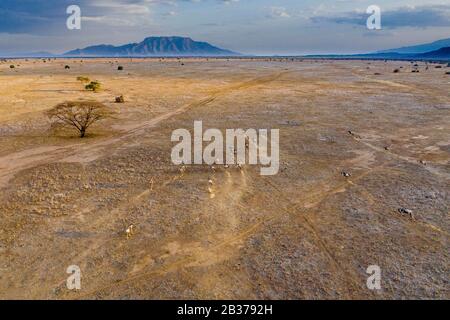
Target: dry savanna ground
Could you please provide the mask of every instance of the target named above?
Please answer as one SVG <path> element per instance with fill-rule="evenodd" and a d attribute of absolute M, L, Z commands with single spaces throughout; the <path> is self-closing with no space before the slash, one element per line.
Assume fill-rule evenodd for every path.
<path fill-rule="evenodd" d="M 0 68 L 0 299 L 31 299 L 354 299 L 449 298 L 450 77 L 447 69 L 419 63 L 419 73 L 412 73 L 413 65 L 408 62 L 218 59 L 135 59 L 35 60 L 3 60 Z M 280 173 L 275 176 L 261 176 L 258 166 L 231 167 L 187 166 L 184 171 L 171 163 L 171 132 L 179 128 L 193 129 L 194 120 L 202 120 L 205 128 L 231 128 L 280 129 Z M 51 129 L 45 112 L 61 101 L 93 98 L 117 112 L 115 117 L 94 125 L 85 138 L 79 139 L 75 131 Z M 67 267 L 78 264 L 82 273 L 82 290 L 69 291 L 66 286 Z M 376 264 L 382 269 L 381 290 L 368 290 L 366 268 Z M 103 87 L 99 92 L 87 92 L 76 79 L 79 75 L 100 81 Z M 130 224 L 135 226 L 135 233 L 127 239 L 125 231 Z M 113 98 L 124 94 L 125 104 L 115 104 Z M 399 212 L 399 208 L 412 209 L 412 216 Z M 210 178 L 213 182 L 212 194 L 208 191 Z"/>

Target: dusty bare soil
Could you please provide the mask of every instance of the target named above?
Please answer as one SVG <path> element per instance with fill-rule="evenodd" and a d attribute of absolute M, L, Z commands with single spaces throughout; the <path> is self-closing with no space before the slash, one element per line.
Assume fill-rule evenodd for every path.
<path fill-rule="evenodd" d="M 31 299 L 360 299 L 449 298 L 450 78 L 443 69 L 419 67 L 421 73 L 412 73 L 409 62 L 220 60 L 164 60 L 97 59 L 93 60 L 12 60 L 0 63 L 0 299 Z M 194 120 L 202 120 L 205 128 L 279 128 L 281 171 L 277 176 L 261 177 L 258 166 L 230 167 L 188 166 L 184 171 L 171 163 L 171 132 L 179 128 L 193 129 Z M 78 139 L 75 131 L 52 131 L 44 112 L 58 103 L 78 99 L 96 99 L 117 111 L 117 117 L 94 126 L 85 139 Z M 73 292 L 66 288 L 67 268 L 70 264 L 80 266 L 82 273 L 82 290 Z M 374 291 L 367 289 L 368 265 L 379 265 L 382 271 L 382 290 Z M 76 76 L 87 76 L 104 84 L 99 93 L 86 92 Z M 137 226 L 134 235 L 128 240 L 124 230 L 131 224 Z M 114 98 L 123 93 L 127 103 L 115 105 Z M 403 207 L 413 210 L 413 216 L 401 214 L 398 209 Z M 213 198 L 208 191 L 208 179 L 213 179 Z M 401 66 L 400 73 L 391 72 Z M 344 178 L 342 171 L 352 174 Z"/>

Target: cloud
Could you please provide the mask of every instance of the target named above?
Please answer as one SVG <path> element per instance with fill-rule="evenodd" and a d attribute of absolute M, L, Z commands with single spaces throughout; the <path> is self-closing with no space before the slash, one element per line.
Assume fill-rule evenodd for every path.
<path fill-rule="evenodd" d="M 6 33 L 16 33 L 43 34 L 47 35 L 52 34 L 61 34 L 65 32 L 65 22 L 67 18 L 66 9 L 69 5 L 77 4 L 82 10 L 83 21 L 87 23 L 94 23 L 98 25 L 113 26 L 147 26 L 151 25 L 152 21 L 153 8 L 159 5 L 164 5 L 172 7 L 182 3 L 186 4 L 193 3 L 213 2 L 227 4 L 236 3 L 240 0 L 79 0 L 75 1 L 71 0 L 0 0 L 0 31 Z M 175 11 L 169 10 L 161 16 L 166 16 L 175 15 Z"/>
<path fill-rule="evenodd" d="M 286 8 L 282 7 L 270 7 L 270 12 L 268 16 L 268 17 L 273 18 L 291 18 L 291 14 L 289 13 L 288 12 Z"/>
<path fill-rule="evenodd" d="M 424 6 L 419 6 L 403 7 L 387 11 L 382 11 L 382 27 L 392 29 L 406 27 L 418 28 L 439 27 L 450 27 L 450 5 L 428 5 Z M 369 15 L 364 11 L 357 11 L 355 12 L 349 12 L 333 16 L 314 16 L 309 19 L 315 23 L 329 23 L 355 25 L 366 27 L 366 22 Z"/>

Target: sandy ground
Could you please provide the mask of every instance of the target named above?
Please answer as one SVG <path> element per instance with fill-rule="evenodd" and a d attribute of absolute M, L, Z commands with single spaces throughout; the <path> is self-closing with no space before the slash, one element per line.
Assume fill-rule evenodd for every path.
<path fill-rule="evenodd" d="M 45 62 L 31 59 L 1 62 L 0 70 L 0 299 L 361 299 L 449 298 L 450 82 L 447 68 L 439 69 L 419 63 L 420 73 L 412 73 L 410 62 L 217 60 L 136 59 L 54 60 Z M 184 172 L 171 163 L 171 134 L 174 129 L 185 128 L 192 131 L 194 120 L 202 120 L 206 128 L 280 128 L 281 172 L 275 176 L 261 177 L 258 166 L 230 167 L 188 166 Z M 44 112 L 58 103 L 78 99 L 96 99 L 117 111 L 117 117 L 94 126 L 86 138 L 80 139 L 71 131 L 52 131 Z M 77 264 L 82 270 L 82 290 L 72 292 L 66 288 L 67 268 Z M 382 270 L 382 290 L 368 290 L 366 268 L 377 264 Z M 104 84 L 99 93 L 86 92 L 76 76 L 87 76 Z M 128 240 L 123 231 L 132 223 L 136 226 L 135 234 Z M 125 95 L 126 104 L 114 104 L 114 96 Z M 413 217 L 397 212 L 402 207 L 413 210 Z M 208 179 L 213 179 L 213 198 L 208 191 Z M 351 177 L 343 177 L 341 171 L 351 172 Z M 402 66 L 400 74 L 391 72 Z"/>

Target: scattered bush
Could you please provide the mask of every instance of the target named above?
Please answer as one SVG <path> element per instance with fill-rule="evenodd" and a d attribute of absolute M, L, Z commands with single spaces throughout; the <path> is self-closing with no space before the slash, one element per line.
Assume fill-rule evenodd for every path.
<path fill-rule="evenodd" d="M 114 113 L 108 109 L 108 107 L 101 103 L 93 101 L 68 101 L 57 105 L 46 113 L 49 119 L 53 121 L 52 127 L 69 127 L 78 130 L 80 137 L 81 138 L 85 137 L 87 129 L 94 123 L 104 119 L 112 117 Z"/>
<path fill-rule="evenodd" d="M 77 81 L 79 81 L 83 83 L 87 83 L 91 81 L 90 80 L 88 77 L 80 76 L 78 78 L 77 76 Z"/>
<path fill-rule="evenodd" d="M 92 81 L 87 85 L 85 87 L 86 90 L 91 90 L 95 92 L 99 91 L 101 87 L 101 84 L 97 81 Z"/>
<path fill-rule="evenodd" d="M 124 97 L 123 96 L 123 95 L 120 96 L 115 98 L 115 102 L 118 103 L 124 103 L 125 101 Z"/>

